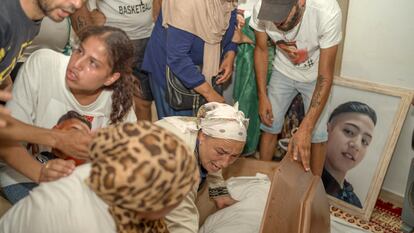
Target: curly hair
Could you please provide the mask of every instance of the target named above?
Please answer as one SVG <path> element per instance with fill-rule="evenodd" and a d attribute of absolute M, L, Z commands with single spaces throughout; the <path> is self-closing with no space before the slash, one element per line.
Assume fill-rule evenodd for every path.
<path fill-rule="evenodd" d="M 107 26 L 91 26 L 86 28 L 80 33 L 79 37 L 80 43 L 90 37 L 96 37 L 100 39 L 104 42 L 108 55 L 110 65 L 112 68 L 112 73 L 116 72 L 120 73 L 120 78 L 116 82 L 109 86 L 105 87 L 107 89 L 113 90 L 112 99 L 112 110 L 110 116 L 111 124 L 121 123 L 122 121 L 130 111 L 133 104 L 133 80 L 132 69 L 134 61 L 134 48 L 132 43 L 124 31 L 118 28 Z"/>

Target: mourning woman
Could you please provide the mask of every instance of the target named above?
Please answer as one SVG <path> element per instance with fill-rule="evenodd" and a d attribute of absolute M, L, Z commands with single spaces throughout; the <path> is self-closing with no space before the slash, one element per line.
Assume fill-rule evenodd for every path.
<path fill-rule="evenodd" d="M 198 169 L 200 174 L 201 180 L 185 198 L 183 202 L 166 217 L 168 229 L 172 233 L 194 233 L 198 232 L 199 220 L 199 215 L 195 202 L 197 195 L 197 191 L 201 189 L 204 185 L 208 185 L 209 191 L 209 195 L 219 209 L 232 205 L 237 202 L 230 196 L 220 171 L 227 167 L 237 160 L 241 153 L 245 144 L 247 131 L 248 121 L 242 112 L 238 110 L 237 106 L 234 107 L 226 104 L 212 102 L 206 104 L 201 107 L 196 117 L 167 117 L 155 123 L 169 130 L 182 138 L 193 151 L 198 162 Z"/>

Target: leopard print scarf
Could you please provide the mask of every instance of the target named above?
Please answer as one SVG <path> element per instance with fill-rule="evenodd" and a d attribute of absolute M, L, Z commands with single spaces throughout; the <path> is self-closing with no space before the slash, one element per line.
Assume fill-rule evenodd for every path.
<path fill-rule="evenodd" d="M 92 165 L 91 173 L 87 183 L 92 190 L 109 205 L 110 211 L 116 223 L 118 233 L 126 233 L 169 232 L 163 220 L 150 221 L 140 218 L 138 214 L 157 211 L 178 204 L 190 190 L 194 184 L 198 183 L 199 176 L 195 156 L 180 139 L 167 131 L 149 122 L 142 121 L 134 124 L 127 123 L 102 129 L 98 132 L 91 145 L 90 150 Z"/>

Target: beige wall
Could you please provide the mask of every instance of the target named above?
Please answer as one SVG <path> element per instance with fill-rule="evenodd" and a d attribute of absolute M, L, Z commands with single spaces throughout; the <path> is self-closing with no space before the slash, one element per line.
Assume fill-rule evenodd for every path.
<path fill-rule="evenodd" d="M 359 78 L 364 80 L 396 86 L 405 88 L 414 89 L 414 23 L 414 14 L 411 13 L 414 8 L 414 0 L 401 0 L 397 1 L 381 0 L 374 1 L 368 0 L 355 0 L 349 2 L 348 15 L 341 67 L 340 76 Z M 402 130 L 390 165 L 383 186 L 384 189 L 398 195 L 403 196 L 408 175 L 409 168 L 411 160 L 414 156 L 414 152 L 411 148 L 411 137 L 414 126 L 414 110 L 411 109 Z"/>

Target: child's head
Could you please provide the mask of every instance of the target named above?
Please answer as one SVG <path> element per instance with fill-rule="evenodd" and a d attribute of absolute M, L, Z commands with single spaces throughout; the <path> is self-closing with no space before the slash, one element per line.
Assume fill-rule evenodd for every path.
<path fill-rule="evenodd" d="M 331 113 L 328 123 L 328 129 L 329 137 L 327 145 L 327 153 L 325 167 L 329 169 L 333 169 L 338 172 L 344 174 L 351 169 L 360 163 L 364 157 L 373 137 L 373 132 L 377 121 L 377 117 L 375 112 L 369 105 L 359 102 L 354 101 L 341 104 Z"/>
<path fill-rule="evenodd" d="M 75 96 L 92 97 L 97 98 L 103 89 L 109 89 L 113 90 L 112 99 L 112 111 L 110 117 L 111 123 L 118 123 L 127 115 L 132 105 L 133 98 L 132 67 L 134 59 L 134 49 L 132 44 L 125 32 L 117 28 L 106 26 L 93 26 L 85 29 L 79 36 L 80 42 L 78 46 L 73 52 L 66 70 L 66 84 Z"/>
<path fill-rule="evenodd" d="M 89 133 L 91 129 L 91 123 L 84 117 L 78 113 L 74 111 L 68 111 L 68 112 L 60 117 L 57 123 L 57 124 L 52 128 L 57 129 L 64 131 L 73 130 L 73 129 L 78 130 L 85 131 L 83 132 Z M 57 150 L 53 149 L 52 148 L 52 153 L 60 158 L 74 160 L 76 165 L 82 164 L 85 160 L 81 160 L 71 157 L 73 156 L 63 154 L 63 153 Z"/>
<path fill-rule="evenodd" d="M 54 128 L 63 130 L 67 130 L 74 129 L 83 130 L 87 132 L 90 132 L 91 128 L 91 123 L 84 117 L 75 111 L 68 111 L 68 112 L 60 117 L 57 123 L 54 127 Z"/>

